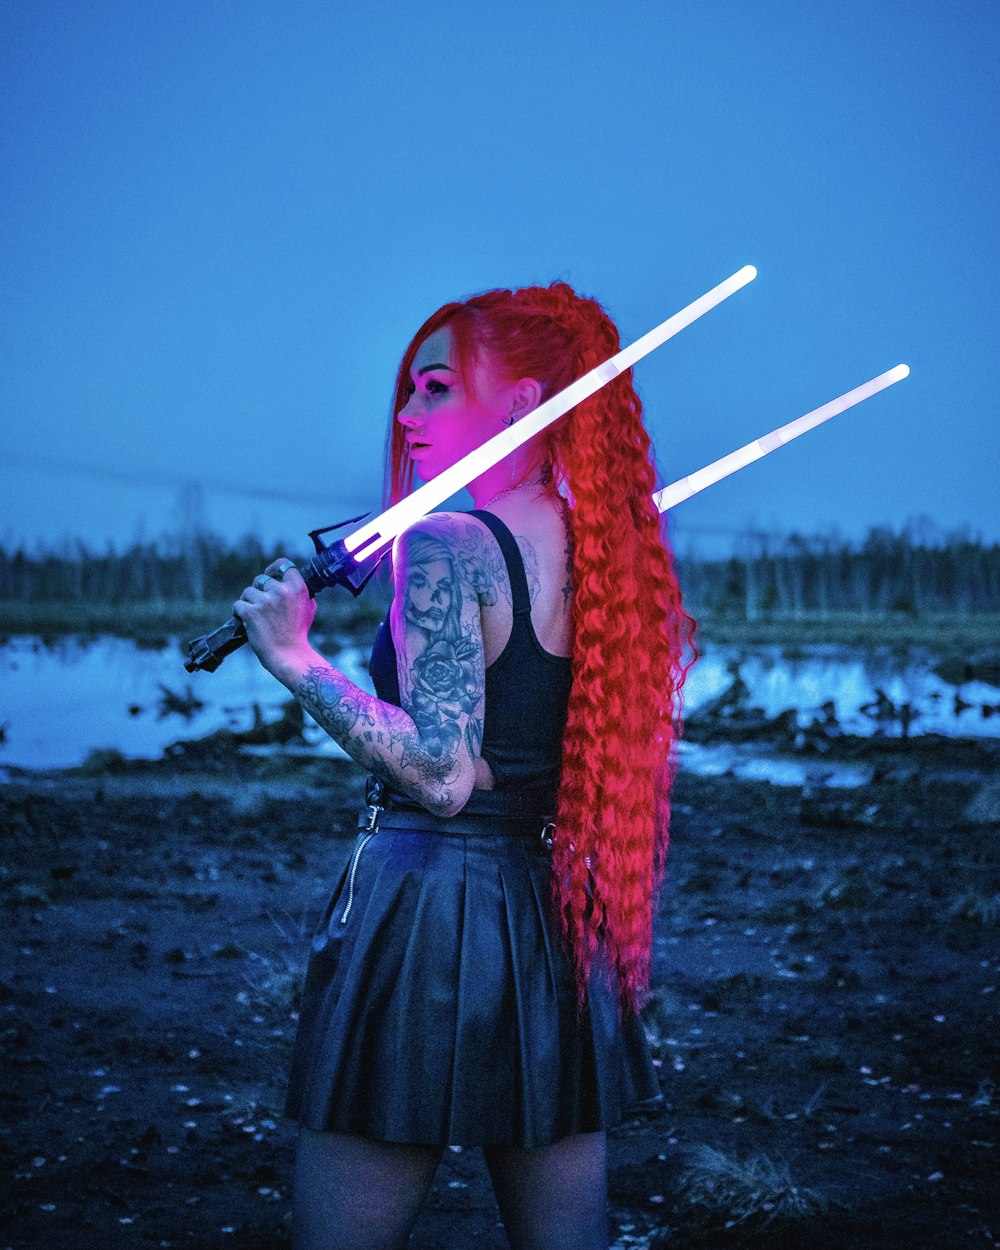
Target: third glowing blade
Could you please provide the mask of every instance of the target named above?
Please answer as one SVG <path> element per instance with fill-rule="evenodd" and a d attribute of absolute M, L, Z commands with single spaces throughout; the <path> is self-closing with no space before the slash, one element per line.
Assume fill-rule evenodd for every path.
<path fill-rule="evenodd" d="M 908 376 L 910 371 L 907 365 L 899 364 L 856 388 L 730 453 L 698 471 L 682 478 L 654 494 L 653 498 L 659 510 L 663 512 L 819 425 L 829 419 L 867 399 Z"/>

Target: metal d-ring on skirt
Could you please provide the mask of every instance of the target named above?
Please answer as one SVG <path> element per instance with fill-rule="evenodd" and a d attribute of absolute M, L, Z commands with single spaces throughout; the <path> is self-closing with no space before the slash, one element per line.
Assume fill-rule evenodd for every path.
<path fill-rule="evenodd" d="M 476 791 L 468 807 L 451 823 L 425 815 L 417 828 L 412 813 L 396 818 L 391 810 L 363 826 L 313 939 L 284 1113 L 311 1129 L 349 1133 L 383 1141 L 465 1145 L 515 1144 L 534 1148 L 570 1135 L 614 1127 L 635 1106 L 662 1096 L 642 1026 L 633 1014 L 620 1019 L 613 992 L 598 975 L 592 978 L 586 1007 L 578 1012 L 573 978 L 553 920 L 549 898 L 551 868 L 540 819 L 507 819 L 474 813 L 497 802 Z"/>

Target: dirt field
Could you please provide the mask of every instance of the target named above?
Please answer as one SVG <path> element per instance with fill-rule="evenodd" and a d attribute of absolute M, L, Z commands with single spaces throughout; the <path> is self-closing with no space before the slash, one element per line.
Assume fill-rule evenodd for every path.
<path fill-rule="evenodd" d="M 998 917 L 999 745 L 924 741 L 840 743 L 837 751 L 879 763 L 878 780 L 863 790 L 810 792 L 724 778 L 679 777 L 669 872 L 657 931 L 655 996 L 646 1013 L 666 1097 L 663 1107 L 616 1130 L 611 1143 L 612 1242 L 619 1246 L 808 1247 L 812 1250 L 988 1246 L 1000 1238 L 996 1189 Z M 3 837 L 2 910 L 8 946 L 0 988 L 4 1080 L 1 1147 L 9 1176 L 0 1211 L 0 1248 L 287 1247 L 293 1129 L 279 1114 L 308 935 L 352 839 L 360 774 L 340 763 L 243 755 L 221 747 L 192 749 L 160 763 L 64 774 L 11 775 L 0 790 Z M 451 1151 L 412 1239 L 413 1250 L 506 1247 L 480 1155 Z"/>

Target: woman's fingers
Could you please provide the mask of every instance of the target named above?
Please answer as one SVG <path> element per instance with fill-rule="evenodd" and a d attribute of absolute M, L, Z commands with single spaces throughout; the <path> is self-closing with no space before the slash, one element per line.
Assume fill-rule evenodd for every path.
<path fill-rule="evenodd" d="M 280 557 L 267 566 L 264 572 L 254 578 L 252 584 L 243 591 L 240 600 L 253 604 L 258 604 L 265 601 L 268 595 L 280 595 L 283 590 L 297 593 L 305 588 L 305 583 L 292 561 L 284 557 Z"/>
<path fill-rule="evenodd" d="M 298 576 L 298 572 L 293 561 L 285 557 L 279 557 L 269 564 L 264 571 L 265 575 L 270 576 L 277 580 L 282 580 L 287 573 L 291 570 L 295 570 Z"/>
<path fill-rule="evenodd" d="M 282 656 L 296 652 L 305 644 L 316 609 L 304 581 L 291 560 L 282 557 L 269 564 L 265 572 L 258 574 L 233 605 L 233 614 L 243 622 L 251 646 L 264 665 L 277 674 L 275 666 Z"/>
<path fill-rule="evenodd" d="M 233 605 L 234 615 L 241 616 L 240 609 L 244 609 L 250 606 L 257 606 L 266 600 L 266 596 L 264 591 L 260 589 L 255 584 L 245 588 L 242 592 L 240 597 Z"/>
<path fill-rule="evenodd" d="M 315 613 L 315 606 L 309 596 L 306 584 L 292 561 L 285 557 L 280 557 L 268 565 L 265 571 L 254 578 L 252 584 L 245 588 L 233 608 L 234 614 L 242 619 L 247 609 L 264 610 L 261 616 L 254 615 L 255 622 L 263 623 L 266 619 L 277 621 L 282 618 L 301 611 L 301 607 L 297 607 L 301 600 L 308 600 L 312 610 L 308 615 Z"/>

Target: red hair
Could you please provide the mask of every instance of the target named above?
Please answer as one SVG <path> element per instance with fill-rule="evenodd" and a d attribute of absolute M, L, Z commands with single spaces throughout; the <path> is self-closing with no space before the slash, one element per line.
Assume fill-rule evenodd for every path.
<path fill-rule="evenodd" d="M 693 620 L 684 610 L 659 514 L 651 497 L 657 485 L 650 444 L 629 369 L 536 437 L 558 484 L 569 497 L 573 556 L 573 680 L 565 731 L 553 858 L 553 893 L 582 997 L 597 957 L 616 983 L 622 1000 L 637 1009 L 649 984 L 653 908 L 665 865 L 675 741 L 680 731 L 680 689 L 693 657 Z M 492 291 L 441 307 L 422 325 L 404 355 L 396 381 L 386 467 L 387 500 L 393 502 L 411 489 L 412 467 L 397 414 L 407 402 L 411 365 L 420 342 L 446 323 L 451 328 L 457 364 L 466 380 L 477 355 L 486 355 L 509 380 L 536 378 L 546 399 L 619 350 L 618 330 L 601 305 L 558 281 L 550 286 Z"/>

